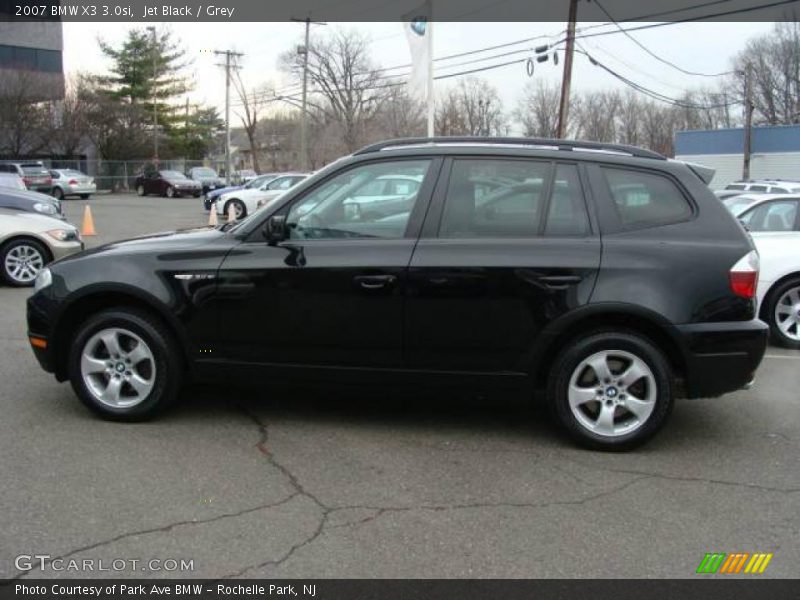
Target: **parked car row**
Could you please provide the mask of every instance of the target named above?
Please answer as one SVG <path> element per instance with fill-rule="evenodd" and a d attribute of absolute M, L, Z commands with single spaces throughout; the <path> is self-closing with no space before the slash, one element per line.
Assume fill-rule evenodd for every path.
<path fill-rule="evenodd" d="M 33 191 L 51 195 L 61 201 L 69 196 L 78 196 L 83 199 L 87 199 L 96 192 L 96 185 L 93 178 L 75 169 L 47 169 L 41 161 L 25 161 L 21 162 L 0 162 L 0 175 L 4 180 L 3 187 L 16 187 L 23 190 Z"/>

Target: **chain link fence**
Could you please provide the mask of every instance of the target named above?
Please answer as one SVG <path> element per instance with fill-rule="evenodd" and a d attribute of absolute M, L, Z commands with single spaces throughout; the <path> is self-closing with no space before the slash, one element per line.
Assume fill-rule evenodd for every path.
<path fill-rule="evenodd" d="M 150 159 L 120 161 L 104 160 L 81 160 L 41 159 L 45 166 L 51 169 L 74 169 L 82 172 L 94 178 L 98 191 L 123 192 L 135 190 L 135 178 L 146 170 L 154 169 L 155 163 Z M 224 161 L 175 159 L 173 160 L 160 160 L 156 168 L 160 170 L 167 170 L 178 171 L 185 174 L 193 167 L 208 167 L 213 169 L 224 179 L 225 173 Z"/>

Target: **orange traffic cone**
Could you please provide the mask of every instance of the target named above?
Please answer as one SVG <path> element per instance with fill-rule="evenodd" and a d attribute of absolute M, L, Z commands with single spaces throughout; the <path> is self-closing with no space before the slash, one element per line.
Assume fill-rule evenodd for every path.
<path fill-rule="evenodd" d="M 89 204 L 87 204 L 84 211 L 83 220 L 81 231 L 81 235 L 84 237 L 89 236 L 96 236 L 97 234 L 95 230 L 94 225 L 93 219 Z"/>
<path fill-rule="evenodd" d="M 217 215 L 216 206 L 212 204 L 208 222 L 208 225 L 211 226 L 216 227 L 218 224 L 218 219 Z"/>
<path fill-rule="evenodd" d="M 234 205 L 231 203 L 228 208 L 227 218 L 229 222 L 231 222 L 236 221 L 236 213 Z"/>

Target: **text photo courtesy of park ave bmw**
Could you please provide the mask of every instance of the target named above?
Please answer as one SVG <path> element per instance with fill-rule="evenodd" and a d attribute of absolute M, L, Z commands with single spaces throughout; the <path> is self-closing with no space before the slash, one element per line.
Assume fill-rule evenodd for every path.
<path fill-rule="evenodd" d="M 461 598 L 797 598 L 800 562 L 800 0 L 298 0 L 294 2 L 95 0 L 0 0 L 0 471 L 0 600 L 68 598 Z"/>

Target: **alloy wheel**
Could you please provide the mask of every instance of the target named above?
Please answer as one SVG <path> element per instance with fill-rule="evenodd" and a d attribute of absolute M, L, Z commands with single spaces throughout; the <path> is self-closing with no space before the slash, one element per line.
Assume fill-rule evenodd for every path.
<path fill-rule="evenodd" d="M 5 258 L 5 266 L 6 272 L 11 279 L 20 284 L 28 284 L 32 282 L 43 267 L 45 263 L 45 259 L 40 250 L 34 246 L 23 243 L 12 248 L 7 254 Z"/>
<path fill-rule="evenodd" d="M 106 328 L 97 332 L 88 340 L 83 349 L 80 363 L 81 375 L 86 387 L 99 402 L 113 408 L 129 408 L 143 402 L 154 388 L 156 373 L 155 359 L 152 351 L 146 342 L 138 335 L 124 328 Z"/>
<path fill-rule="evenodd" d="M 620 437 L 636 431 L 646 423 L 655 408 L 658 390 L 653 372 L 643 360 L 629 352 L 618 350 L 604 350 L 593 354 L 580 362 L 573 372 L 568 386 L 568 399 L 571 412 L 581 426 L 598 435 L 606 437 Z"/>
<path fill-rule="evenodd" d="M 781 296 L 776 304 L 774 317 L 776 325 L 784 336 L 789 339 L 795 341 L 800 341 L 800 287 L 795 287 L 789 289 Z"/>

